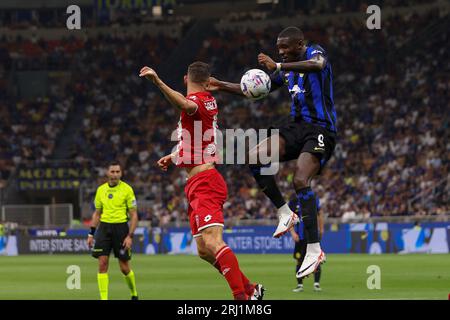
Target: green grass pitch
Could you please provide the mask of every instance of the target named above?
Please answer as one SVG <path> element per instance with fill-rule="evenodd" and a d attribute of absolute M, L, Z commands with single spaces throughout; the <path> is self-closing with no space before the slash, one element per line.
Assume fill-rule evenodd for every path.
<path fill-rule="evenodd" d="M 265 298 L 270 300 L 287 299 L 291 300 L 322 299 L 447 299 L 450 292 L 450 254 L 428 255 L 365 255 L 361 254 L 345 255 L 327 255 L 327 262 L 323 265 L 322 292 L 314 292 L 312 276 L 304 281 L 305 291 L 301 293 L 292 293 L 296 283 L 294 274 L 295 262 L 291 255 L 238 255 L 241 268 L 250 279 L 264 284 L 268 290 Z M 0 299 L 82 299 L 91 300 L 98 299 L 96 276 L 97 268 L 97 261 L 89 256 L 73 255 L 26 255 L 14 257 L 0 257 Z M 138 291 L 141 299 L 187 300 L 192 299 L 220 299 L 231 300 L 232 296 L 226 282 L 215 269 L 195 256 L 135 255 L 132 261 L 132 267 L 136 275 Z M 117 260 L 111 256 L 110 265 L 110 299 L 129 299 L 129 293 L 124 280 L 119 271 Z M 368 290 L 367 285 L 367 267 L 376 264 L 381 270 L 381 290 Z M 79 265 L 81 272 L 81 289 L 67 290 L 66 283 L 69 276 L 66 272 L 69 265 Z"/>

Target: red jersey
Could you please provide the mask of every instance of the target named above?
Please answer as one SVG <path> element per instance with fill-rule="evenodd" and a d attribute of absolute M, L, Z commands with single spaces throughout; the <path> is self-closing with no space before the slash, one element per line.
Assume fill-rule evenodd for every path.
<path fill-rule="evenodd" d="M 186 167 L 192 167 L 207 163 L 215 162 L 218 160 L 216 152 L 216 140 L 218 107 L 215 98 L 208 92 L 197 92 L 188 95 L 186 98 L 197 104 L 197 110 L 193 113 L 189 115 L 184 111 L 182 111 L 178 125 L 177 133 L 177 137 L 179 141 L 177 148 L 178 152 L 178 157 L 176 163 L 177 166 Z"/>

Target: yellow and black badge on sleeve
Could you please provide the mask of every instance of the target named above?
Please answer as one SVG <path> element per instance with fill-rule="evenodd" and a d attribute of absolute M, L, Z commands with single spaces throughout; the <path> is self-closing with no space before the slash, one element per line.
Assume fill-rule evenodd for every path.
<path fill-rule="evenodd" d="M 117 185 L 113 187 L 106 183 L 98 187 L 95 198 L 95 208 L 101 212 L 100 222 L 108 223 L 122 223 L 128 221 L 128 211 L 137 208 L 136 198 L 132 187 L 123 181 L 119 181 Z"/>

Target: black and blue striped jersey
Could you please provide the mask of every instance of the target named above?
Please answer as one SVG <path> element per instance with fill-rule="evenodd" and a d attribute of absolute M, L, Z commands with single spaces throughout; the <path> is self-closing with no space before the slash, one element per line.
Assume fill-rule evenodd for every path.
<path fill-rule="evenodd" d="M 333 89 L 332 80 L 333 78 L 331 65 L 324 49 L 318 45 L 313 44 L 307 47 L 303 60 L 308 60 L 317 54 L 321 54 L 326 60 L 326 66 L 321 71 L 317 72 L 302 73 L 291 71 L 284 71 L 274 72 L 271 76 L 272 86 L 272 90 L 276 89 L 284 85 L 287 85 L 292 101 L 290 114 L 296 121 L 303 120 L 310 123 L 319 125 L 333 132 L 337 132 L 337 125 L 336 112 L 333 97 Z"/>

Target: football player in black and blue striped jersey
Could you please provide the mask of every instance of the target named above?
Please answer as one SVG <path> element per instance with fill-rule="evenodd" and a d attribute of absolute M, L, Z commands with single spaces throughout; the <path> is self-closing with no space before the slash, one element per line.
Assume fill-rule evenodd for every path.
<path fill-rule="evenodd" d="M 311 180 L 319 174 L 332 155 L 336 144 L 337 120 L 333 97 L 333 77 L 331 65 L 326 51 L 318 44 L 305 44 L 303 32 L 298 27 L 288 27 L 279 33 L 276 45 L 282 62 L 276 62 L 266 54 L 260 53 L 257 61 L 271 72 L 271 92 L 287 85 L 291 98 L 290 120 L 280 126 L 271 128 L 278 129 L 278 133 L 270 136 L 249 152 L 248 159 L 257 159 L 258 154 L 268 155 L 278 151 L 278 161 L 285 161 L 296 160 L 297 165 L 295 170 L 293 182 L 299 206 L 298 216 L 289 208 L 276 183 L 274 175 L 264 174 L 261 163 L 250 165 L 253 174 L 259 186 L 277 208 L 279 219 L 279 224 L 273 236 L 279 237 L 289 231 L 299 220 L 299 215 L 304 224 L 307 247 L 305 258 L 297 274 L 297 278 L 302 278 L 316 271 L 320 264 L 325 261 L 325 255 L 320 246 L 317 222 L 317 214 L 316 197 L 311 187 Z M 243 95 L 239 84 L 222 81 L 211 77 L 209 90 L 221 90 L 236 94 Z M 271 145 L 277 145 L 276 150 L 271 150 Z M 271 144 L 273 139 L 279 143 Z"/>

